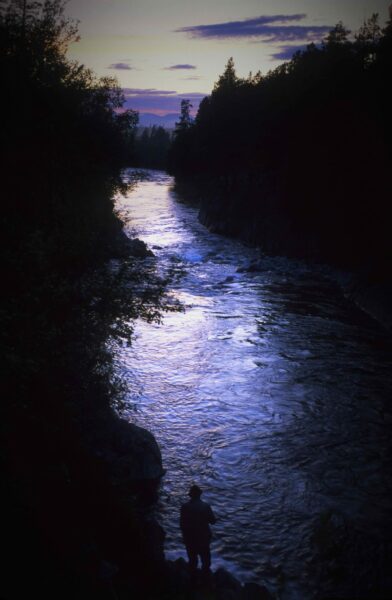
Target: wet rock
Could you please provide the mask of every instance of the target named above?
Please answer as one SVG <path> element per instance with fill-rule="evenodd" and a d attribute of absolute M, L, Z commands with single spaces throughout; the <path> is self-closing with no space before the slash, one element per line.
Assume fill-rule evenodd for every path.
<path fill-rule="evenodd" d="M 163 565 L 165 559 L 164 552 L 164 542 L 166 534 L 163 528 L 157 520 L 154 517 L 150 516 L 144 519 L 143 524 L 144 537 L 150 550 L 150 561 L 153 562 L 155 567 L 160 564 Z"/>
<path fill-rule="evenodd" d="M 147 502 L 154 499 L 155 493 L 160 480 L 164 473 L 160 449 L 153 435 L 145 429 L 137 426 L 117 417 L 113 412 L 109 411 L 97 419 L 89 423 L 87 435 L 89 444 L 98 458 L 106 465 L 110 481 L 113 486 L 120 487 L 142 494 Z"/>
<path fill-rule="evenodd" d="M 115 428 L 115 434 L 112 439 L 113 445 L 113 449 L 117 455 L 116 466 L 116 471 L 119 478 L 123 477 L 135 480 L 155 480 L 160 478 L 164 473 L 162 466 L 162 460 L 159 447 L 153 435 L 147 430 L 123 420 L 119 418 Z"/>
<path fill-rule="evenodd" d="M 347 294 L 350 300 L 354 301 L 357 306 L 376 320 L 389 330 L 392 330 L 392 285 L 388 283 L 384 284 L 369 284 L 360 282 L 356 285 L 352 285 Z"/>
<path fill-rule="evenodd" d="M 239 581 L 230 573 L 224 568 L 220 567 L 216 571 L 213 576 L 215 586 L 217 590 L 229 590 L 233 592 L 238 595 L 241 590 L 241 585 Z"/>
<path fill-rule="evenodd" d="M 189 590 L 191 586 L 191 580 L 188 565 L 183 558 L 180 558 L 175 561 L 166 560 L 166 574 L 167 586 L 173 596 L 182 594 Z"/>
<path fill-rule="evenodd" d="M 184 594 L 184 598 L 193 598 L 193 600 L 274 600 L 274 597 L 265 586 L 259 585 L 255 583 L 247 583 L 242 586 L 240 582 L 228 571 L 221 567 L 208 578 L 205 577 L 199 568 L 196 575 L 193 579 L 190 574 L 188 564 L 182 557 L 174 561 L 166 561 L 166 577 L 169 589 L 173 597 Z"/>
<path fill-rule="evenodd" d="M 144 429 L 125 422 L 126 427 L 119 428 L 119 436 L 112 441 L 112 447 L 107 450 L 105 459 L 110 463 L 110 477 L 113 485 L 131 490 L 136 491 L 146 504 L 156 499 L 156 492 L 160 479 L 164 473 L 160 451 L 155 439 L 151 433 Z"/>
<path fill-rule="evenodd" d="M 149 257 L 153 257 L 154 255 L 152 251 L 147 246 L 143 241 L 137 238 L 130 239 L 123 230 L 119 230 L 114 237 L 110 245 L 110 254 L 112 258 L 116 258 L 118 259 L 131 257 L 143 259 Z"/>
<path fill-rule="evenodd" d="M 320 514 L 313 535 L 313 541 L 318 549 L 326 556 L 334 556 L 339 551 L 346 541 L 347 537 L 347 528 L 344 516 L 336 511 L 330 510 Z"/>
<path fill-rule="evenodd" d="M 243 587 L 241 596 L 241 600 L 273 600 L 273 597 L 265 586 L 261 586 L 255 583 L 246 583 Z"/>
<path fill-rule="evenodd" d="M 262 264 L 256 261 L 252 261 L 246 266 L 237 268 L 237 273 L 242 273 L 246 272 L 250 273 L 255 272 L 261 272 L 265 270 L 265 269 L 262 265 Z"/>
<path fill-rule="evenodd" d="M 237 591 L 230 589 L 224 588 L 222 589 L 218 589 L 216 595 L 217 600 L 240 600 L 241 596 L 239 591 Z"/>

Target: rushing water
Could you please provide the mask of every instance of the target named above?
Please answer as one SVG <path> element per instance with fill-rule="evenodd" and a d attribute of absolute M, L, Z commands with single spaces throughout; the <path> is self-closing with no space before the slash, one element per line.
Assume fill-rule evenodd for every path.
<path fill-rule="evenodd" d="M 197 210 L 179 202 L 171 188 L 172 179 L 161 172 L 147 171 L 144 178 L 120 205 L 131 216 L 133 231 L 155 251 L 158 271 L 173 275 L 168 291 L 183 303 L 185 312 L 166 314 L 162 325 L 137 323 L 133 346 L 118 350 L 118 364 L 129 385 L 129 419 L 153 432 L 161 447 L 166 474 L 162 485 L 159 515 L 167 534 L 166 553 L 170 559 L 184 555 L 178 524 L 179 507 L 191 482 L 199 482 L 219 519 L 214 527 L 213 568 L 223 564 L 244 581 L 263 582 L 283 599 L 376 597 L 377 588 L 392 590 L 387 564 L 390 548 L 391 442 L 390 438 L 391 408 L 389 403 L 392 379 L 390 339 L 376 323 L 349 304 L 322 270 L 289 259 L 261 257 L 259 251 L 209 232 L 197 220 Z M 243 270 L 254 259 L 260 259 L 261 269 L 255 273 Z"/>

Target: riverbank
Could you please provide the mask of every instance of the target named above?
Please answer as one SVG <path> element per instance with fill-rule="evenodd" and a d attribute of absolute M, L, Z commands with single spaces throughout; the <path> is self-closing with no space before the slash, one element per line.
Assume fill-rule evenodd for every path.
<path fill-rule="evenodd" d="M 158 524 L 148 513 L 145 508 L 153 495 L 163 471 L 159 449 L 152 435 L 145 430 L 120 420 L 108 409 L 82 416 L 70 415 L 66 408 L 57 404 L 56 409 L 61 416 L 20 413 L 6 416 L 7 431 L 2 433 L 3 461 L 3 515 L 2 540 L 5 553 L 0 595 L 6 600 L 19 600 L 39 593 L 40 598 L 92 598 L 104 591 L 107 577 L 106 571 L 119 574 L 139 590 L 148 589 L 150 573 L 156 571 L 163 560 L 163 534 Z"/>
<path fill-rule="evenodd" d="M 276 175 L 252 180 L 245 175 L 213 181 L 198 178 L 182 179 L 176 181 L 175 190 L 181 200 L 199 209 L 199 220 L 210 232 L 239 239 L 248 245 L 259 248 L 268 255 L 302 259 L 324 267 L 330 278 L 339 284 L 345 296 L 357 306 L 387 329 L 392 331 L 392 282 L 391 265 L 387 256 L 373 253 L 372 247 L 368 247 L 365 232 L 360 256 L 355 254 L 355 247 L 351 247 L 350 237 L 343 242 L 344 237 L 340 234 L 338 243 L 332 230 L 326 233 L 324 228 L 317 230 L 315 223 L 302 222 L 290 215 L 282 208 L 284 200 L 284 191 Z M 253 198 L 263 196 L 263 202 L 256 218 L 253 209 Z"/>
<path fill-rule="evenodd" d="M 118 573 L 139 590 L 149 589 L 151 572 L 161 572 L 163 561 L 163 532 L 148 508 L 155 499 L 163 471 L 160 449 L 151 433 L 118 417 L 115 411 L 121 404 L 121 382 L 114 377 L 108 340 L 131 335 L 133 329 L 122 324 L 140 316 L 154 321 L 163 283 L 151 273 L 151 266 L 143 267 L 146 258 L 153 260 L 152 253 L 141 240 L 128 238 L 119 225 L 99 250 L 95 263 L 72 275 L 48 274 L 44 281 L 34 276 L 25 292 L 15 297 L 8 314 L 6 335 L 9 340 L 2 362 L 6 372 L 0 431 L 2 454 L 2 542 L 5 553 L 0 594 L 5 600 L 24 599 L 30 594 L 45 598 L 74 599 L 95 597 L 106 592 L 108 573 Z M 142 295 L 146 303 L 140 307 L 140 279 L 152 285 L 148 294 Z"/>

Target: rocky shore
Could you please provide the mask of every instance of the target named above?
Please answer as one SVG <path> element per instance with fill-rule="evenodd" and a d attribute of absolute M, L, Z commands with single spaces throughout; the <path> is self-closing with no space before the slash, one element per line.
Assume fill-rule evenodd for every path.
<path fill-rule="evenodd" d="M 112 516 L 114 525 L 119 534 L 117 539 L 113 539 L 116 549 L 107 546 L 93 546 L 98 568 L 95 574 L 95 585 L 109 595 L 103 597 L 125 600 L 135 599 L 168 600 L 273 600 L 273 596 L 265 586 L 254 583 L 241 584 L 227 569 L 218 568 L 206 582 L 200 571 L 195 579 L 191 578 L 186 560 L 180 558 L 174 561 L 166 560 L 164 550 L 165 532 L 154 516 L 154 504 L 158 497 L 160 480 L 164 475 L 159 447 L 153 435 L 146 430 L 117 417 L 113 413 L 90 423 L 86 438 L 90 451 L 100 461 L 108 475 L 106 483 L 114 497 L 115 505 L 124 507 L 118 523 L 118 514 Z M 129 529 L 129 518 L 126 514 L 127 510 L 134 513 L 140 539 L 137 545 L 138 557 L 132 556 L 135 540 L 130 537 L 135 533 Z M 124 546 L 124 538 L 128 536 L 130 547 Z M 135 560 L 138 566 L 135 571 Z"/>
<path fill-rule="evenodd" d="M 344 295 L 358 307 L 380 323 L 387 331 L 392 331 L 392 284 L 389 280 L 383 281 L 372 281 L 371 277 L 353 272 L 349 273 L 335 272 L 333 276 L 342 288 Z"/>
<path fill-rule="evenodd" d="M 254 583 L 241 584 L 233 575 L 223 568 L 219 568 L 213 573 L 208 581 L 203 581 L 201 574 L 195 582 L 190 579 L 187 563 L 181 558 L 175 561 L 169 561 L 166 563 L 167 573 L 167 587 L 169 595 L 163 597 L 178 599 L 182 598 L 192 600 L 273 600 L 274 597 L 265 586 Z"/>
<path fill-rule="evenodd" d="M 154 516 L 154 504 L 158 496 L 159 484 L 164 472 L 159 448 L 153 435 L 146 430 L 117 417 L 114 412 L 108 410 L 88 418 L 64 422 L 61 430 L 48 421 L 44 423 L 19 415 L 16 431 L 10 429 L 4 450 L 13 471 L 6 474 L 9 484 L 3 509 L 8 516 L 7 525 L 3 531 L 3 543 L 8 544 L 1 590 L 4 600 L 22 600 L 29 593 L 39 591 L 41 598 L 144 600 L 175 599 L 216 600 L 271 600 L 272 596 L 266 588 L 255 583 L 243 585 L 227 571 L 221 568 L 211 575 L 209 581 L 191 579 L 186 562 L 182 558 L 172 562 L 165 559 L 164 548 L 165 533 Z"/>

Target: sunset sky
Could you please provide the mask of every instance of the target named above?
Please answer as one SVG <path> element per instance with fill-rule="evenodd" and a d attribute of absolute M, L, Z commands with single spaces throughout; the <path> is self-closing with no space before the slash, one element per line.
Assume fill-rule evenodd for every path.
<path fill-rule="evenodd" d="M 391 0 L 197 0 L 70 0 L 67 6 L 67 15 L 80 21 L 79 28 L 81 40 L 70 47 L 69 56 L 91 68 L 100 76 L 116 76 L 126 95 L 128 108 L 157 114 L 178 113 L 181 98 L 189 98 L 196 109 L 201 98 L 210 93 L 214 83 L 222 72 L 229 57 L 233 56 L 239 77 L 260 71 L 264 73 L 290 58 L 293 51 L 313 41 L 317 44 L 340 19 L 353 32 L 374 12 L 378 12 L 382 26 L 388 18 L 388 10 Z"/>

